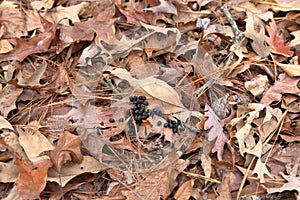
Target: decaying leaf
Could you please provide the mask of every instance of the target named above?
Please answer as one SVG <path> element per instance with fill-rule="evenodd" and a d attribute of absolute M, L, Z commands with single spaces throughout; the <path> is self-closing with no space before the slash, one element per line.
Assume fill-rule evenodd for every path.
<path fill-rule="evenodd" d="M 0 111 L 2 116 L 7 117 L 8 113 L 13 110 L 16 109 L 16 101 L 19 96 L 23 91 L 23 89 L 19 87 L 14 86 L 16 85 L 7 84 L 0 92 L 0 105 L 1 103 Z"/>
<path fill-rule="evenodd" d="M 291 39 L 291 44 L 289 44 L 293 47 L 300 44 L 300 30 L 296 31 L 295 31 L 291 33 L 295 38 L 292 40 Z"/>
<path fill-rule="evenodd" d="M 292 64 L 285 64 L 277 62 L 276 61 L 276 65 L 280 67 L 288 76 L 293 77 L 300 76 L 300 65 Z"/>
<path fill-rule="evenodd" d="M 189 200 L 193 191 L 194 181 L 194 179 L 190 179 L 192 180 L 189 180 L 184 183 L 179 187 L 174 196 L 175 199 L 178 200 Z"/>
<path fill-rule="evenodd" d="M 259 157 L 256 163 L 255 167 L 252 172 L 252 176 L 253 174 L 257 174 L 257 175 L 260 181 L 260 183 L 265 183 L 265 180 L 264 175 L 266 174 L 268 177 L 273 178 L 273 177 L 270 173 L 266 165 L 266 163 L 263 163 Z"/>
<path fill-rule="evenodd" d="M 149 8 L 145 8 L 144 10 L 149 10 L 155 12 L 159 12 L 173 14 L 177 15 L 177 10 L 175 6 L 171 3 L 165 0 L 158 0 L 160 1 L 160 5 Z"/>

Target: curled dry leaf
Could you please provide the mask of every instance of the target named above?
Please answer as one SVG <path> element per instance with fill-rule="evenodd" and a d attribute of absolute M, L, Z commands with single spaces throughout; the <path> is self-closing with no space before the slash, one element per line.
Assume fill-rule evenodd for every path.
<path fill-rule="evenodd" d="M 268 177 L 273 178 L 273 177 L 270 173 L 266 165 L 266 163 L 263 163 L 259 157 L 256 163 L 255 167 L 252 172 L 252 176 L 253 174 L 257 174 L 258 179 L 259 177 L 260 183 L 265 183 L 265 180 L 264 175 L 266 174 Z"/>
<path fill-rule="evenodd" d="M 250 81 L 245 82 L 245 88 L 249 91 L 255 96 L 257 96 L 263 93 L 267 87 L 269 82 L 268 79 L 268 77 L 264 75 L 261 75 L 259 74 Z"/>
<path fill-rule="evenodd" d="M 176 192 L 174 196 L 175 199 L 178 200 L 189 200 L 193 191 L 194 181 L 194 179 L 191 179 L 187 181 L 180 186 Z"/>
<path fill-rule="evenodd" d="M 161 3 L 157 6 L 152 7 L 143 9 L 145 10 L 149 10 L 153 12 L 159 12 L 172 14 L 177 15 L 177 8 L 171 3 L 165 0 L 159 0 L 160 2 Z"/>
<path fill-rule="evenodd" d="M 51 150 L 49 155 L 51 160 L 59 173 L 61 169 L 61 168 L 66 162 L 73 161 L 76 163 L 81 163 L 83 159 L 83 157 L 80 150 L 81 138 L 78 136 L 74 135 L 67 131 L 60 135 L 57 147 L 53 150 Z"/>
<path fill-rule="evenodd" d="M 295 31 L 291 33 L 295 38 L 292 40 L 291 39 L 291 44 L 289 44 L 293 47 L 296 46 L 300 44 L 300 30 L 296 30 L 298 31 Z"/>
<path fill-rule="evenodd" d="M 288 76 L 293 77 L 300 76 L 300 65 L 294 64 L 285 64 L 277 62 L 276 61 L 276 65 L 280 67 Z"/>

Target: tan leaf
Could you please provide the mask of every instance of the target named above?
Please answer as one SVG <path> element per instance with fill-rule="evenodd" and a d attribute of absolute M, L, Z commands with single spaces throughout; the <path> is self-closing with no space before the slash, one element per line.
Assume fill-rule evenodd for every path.
<path fill-rule="evenodd" d="M 251 45 L 254 51 L 260 56 L 264 58 L 268 56 L 270 52 L 270 47 L 265 45 L 264 43 L 265 39 L 265 31 L 263 22 L 257 17 L 253 15 L 254 16 L 248 17 L 249 18 L 245 19 L 246 23 L 246 28 L 245 35 L 252 40 Z"/>
<path fill-rule="evenodd" d="M 0 106 L 1 104 L 0 110 L 1 114 L 5 117 L 7 117 L 8 113 L 13 110 L 16 109 L 16 101 L 19 96 L 23 91 L 23 89 L 15 86 L 16 85 L 7 84 L 0 92 Z"/>
<path fill-rule="evenodd" d="M 277 62 L 276 61 L 276 65 L 280 67 L 285 73 L 291 77 L 300 76 L 300 65 L 294 64 L 285 64 Z"/>
<path fill-rule="evenodd" d="M 53 165 L 49 159 L 41 160 L 37 162 L 32 162 L 28 160 L 22 159 L 18 156 L 16 156 L 15 161 L 15 163 L 19 169 L 20 175 L 16 182 L 16 187 L 18 192 L 22 198 L 27 199 L 35 199 L 39 198 L 40 194 L 44 189 L 46 185 L 46 181 L 48 169 Z"/>
<path fill-rule="evenodd" d="M 5 118 L 0 115 L 0 130 L 3 129 L 5 129 L 14 130 L 11 124 L 10 125 L 10 121 L 9 123 Z"/>
<path fill-rule="evenodd" d="M 218 200 L 229 199 L 227 200 L 232 199 L 232 194 L 231 196 L 232 191 L 232 187 L 236 179 L 236 177 L 231 171 L 227 176 L 226 175 L 219 186 L 218 184 L 218 188 L 217 190 L 219 194 L 218 198 L 216 199 Z"/>
<path fill-rule="evenodd" d="M 166 1 L 167 0 L 159 0 L 160 2 L 161 3 L 157 6 L 152 7 L 143 9 L 145 10 L 149 10 L 155 12 L 159 12 L 172 14 L 177 15 L 177 10 L 175 6 L 171 3 Z"/>
<path fill-rule="evenodd" d="M 1 38 L 18 38 L 27 34 L 25 19 L 21 11 L 18 7 L 17 3 L 10 1 L 5 0 L 1 2 L 0 6 L 0 10 L 1 12 L 0 17 L 1 31 L 2 35 L 0 35 Z"/>
<path fill-rule="evenodd" d="M 273 176 L 272 176 L 267 168 L 266 164 L 262 162 L 260 158 L 259 157 L 256 163 L 255 167 L 252 172 L 252 176 L 253 174 L 257 174 L 258 179 L 259 177 L 260 183 L 265 183 L 264 174 L 265 174 L 271 178 L 273 178 Z"/>
<path fill-rule="evenodd" d="M 39 130 L 35 130 L 38 126 L 38 122 L 34 121 L 28 124 L 29 127 L 23 128 L 17 128 L 17 130 L 19 134 L 19 141 L 30 161 L 34 162 L 43 159 L 45 159 L 45 157 L 50 158 L 47 156 L 41 156 L 42 152 L 53 150 L 54 148 L 48 139 L 42 134 L 41 134 Z"/>
<path fill-rule="evenodd" d="M 73 161 L 76 163 L 81 163 L 83 159 L 80 149 L 81 140 L 79 136 L 74 135 L 67 131 L 60 135 L 57 147 L 54 150 L 50 151 L 50 156 L 51 160 L 58 171 L 59 173 L 61 169 L 61 168 L 66 162 Z"/>
<path fill-rule="evenodd" d="M 69 18 L 72 22 L 72 23 L 76 22 L 80 22 L 80 20 L 78 16 L 81 11 L 90 4 L 86 2 L 82 2 L 82 3 L 76 5 L 68 6 L 69 7 L 58 6 L 46 11 L 45 13 L 41 13 L 42 16 L 49 21 L 55 24 L 56 23 L 58 23 L 66 25 L 70 25 L 68 20 Z"/>
<path fill-rule="evenodd" d="M 19 176 L 19 171 L 17 167 L 14 163 L 14 161 L 10 161 L 8 162 L 0 162 L 0 171 L 1 175 L 0 178 L 0 182 L 4 183 L 15 182 Z"/>
<path fill-rule="evenodd" d="M 264 75 L 261 75 L 259 74 L 250 81 L 246 81 L 245 84 L 245 88 L 249 91 L 255 96 L 257 96 L 263 93 L 268 85 L 269 81 L 268 82 L 268 77 Z"/>
<path fill-rule="evenodd" d="M 178 200 L 189 200 L 193 191 L 194 181 L 194 179 L 190 179 L 192 180 L 189 180 L 184 183 L 179 187 L 174 196 L 175 199 Z"/>
<path fill-rule="evenodd" d="M 70 180 L 79 175 L 88 172 L 93 173 L 97 173 L 103 169 L 98 161 L 94 158 L 90 156 L 83 156 L 83 159 L 81 163 L 68 163 L 62 166 L 62 167 L 59 173 L 53 168 L 49 168 L 48 174 L 47 181 L 53 181 L 57 183 L 62 187 L 64 187 Z"/>
<path fill-rule="evenodd" d="M 300 30 L 298 30 L 296 31 L 290 33 L 295 37 L 292 41 L 291 39 L 291 46 L 293 47 L 300 44 Z"/>

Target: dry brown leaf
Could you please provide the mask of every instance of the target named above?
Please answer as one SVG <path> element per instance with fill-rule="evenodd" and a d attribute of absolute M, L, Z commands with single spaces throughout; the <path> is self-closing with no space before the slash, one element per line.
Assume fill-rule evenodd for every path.
<path fill-rule="evenodd" d="M 294 64 L 285 64 L 277 62 L 276 61 L 276 65 L 280 67 L 285 73 L 291 77 L 300 76 L 300 65 Z"/>
<path fill-rule="evenodd" d="M 165 0 L 159 0 L 160 2 L 161 3 L 157 6 L 152 7 L 148 8 L 146 8 L 143 10 L 149 11 L 156 12 L 154 13 L 158 12 L 167 13 L 177 15 L 177 10 L 175 6 L 171 3 Z"/>
<path fill-rule="evenodd" d="M 299 1 L 297 0 L 276 0 L 274 1 L 278 4 L 276 4 L 272 6 L 274 10 L 279 11 L 296 11 L 300 10 L 300 8 Z"/>
<path fill-rule="evenodd" d="M 4 38 L 19 38 L 23 36 L 27 35 L 26 24 L 25 19 L 23 15 L 16 2 L 6 0 L 1 2 L 0 7 L 1 14 L 0 15 L 0 25 L 1 23 L 0 30 L 0 35 L 1 39 Z"/>
<path fill-rule="evenodd" d="M 261 98 L 261 103 L 267 105 L 273 102 L 274 101 L 280 101 L 282 97 L 282 94 L 286 93 L 299 94 L 300 94 L 300 90 L 297 86 L 298 81 L 299 83 L 300 77 L 290 77 L 284 74 L 280 74 L 279 76 L 279 80 L 275 82 L 275 84 L 266 91 L 262 99 Z"/>
<path fill-rule="evenodd" d="M 295 37 L 292 41 L 291 39 L 291 44 L 289 44 L 293 47 L 296 46 L 300 44 L 300 30 L 296 31 L 290 33 Z"/>
<path fill-rule="evenodd" d="M 267 191 L 269 194 L 272 193 L 287 191 L 291 191 L 296 190 L 298 192 L 297 199 L 298 200 L 300 199 L 300 178 L 290 175 L 286 175 L 282 172 L 281 171 L 281 176 L 289 182 L 286 183 L 282 186 L 278 188 L 268 188 Z"/>
<path fill-rule="evenodd" d="M 243 84 L 245 84 L 245 88 L 249 91 L 255 96 L 257 96 L 263 93 L 267 87 L 269 82 L 268 77 L 264 75 L 261 75 L 259 74 L 250 81 L 247 81 Z"/>
<path fill-rule="evenodd" d="M 256 16 L 252 16 L 245 19 L 246 23 L 246 31 L 244 32 L 246 36 L 252 40 L 251 45 L 254 51 L 260 56 L 264 58 L 268 56 L 270 52 L 270 47 L 265 45 L 264 43 L 265 39 L 265 31 L 263 22 L 257 17 Z"/>
<path fill-rule="evenodd" d="M 78 136 L 74 135 L 67 131 L 66 131 L 60 136 L 57 147 L 54 150 L 50 151 L 49 155 L 51 160 L 59 173 L 61 169 L 61 168 L 66 162 L 73 161 L 76 163 L 81 163 L 83 159 L 83 157 L 80 150 L 81 138 Z"/>
<path fill-rule="evenodd" d="M 41 160 L 36 162 L 32 162 L 26 159 L 21 159 L 21 157 L 17 156 L 16 155 L 15 162 L 15 163 L 19 170 L 20 174 L 16 182 L 16 187 L 18 192 L 22 198 L 27 199 L 36 199 L 40 197 L 40 194 L 44 189 L 46 185 L 47 173 L 49 168 L 53 165 L 49 159 Z"/>
<path fill-rule="evenodd" d="M 54 148 L 48 139 L 42 134 L 41 134 L 39 130 L 36 130 L 39 126 L 38 122 L 34 121 L 28 124 L 29 127 L 21 128 L 17 128 L 17 130 L 19 134 L 19 142 L 20 144 L 23 148 L 30 161 L 34 162 L 42 159 L 49 158 L 48 156 L 42 156 L 41 154 L 44 152 L 49 151 L 54 149 Z"/>
<path fill-rule="evenodd" d="M 57 183 L 62 187 L 66 186 L 66 185 L 69 181 L 75 177 L 84 173 L 90 172 L 91 173 L 97 173 L 103 169 L 98 161 L 94 158 L 90 156 L 83 156 L 83 160 L 80 164 L 76 163 L 67 163 L 63 165 L 59 173 L 53 168 L 49 168 L 48 174 L 47 181 L 53 181 Z"/>
<path fill-rule="evenodd" d="M 178 200 L 189 200 L 193 191 L 194 181 L 194 179 L 190 179 L 192 180 L 189 180 L 184 183 L 179 187 L 174 196 L 175 199 Z"/>
<path fill-rule="evenodd" d="M 291 57 L 293 55 L 293 51 L 290 50 L 290 47 L 291 48 L 289 44 L 285 44 L 284 38 L 283 34 L 281 34 L 278 32 L 276 24 L 274 19 L 272 19 L 269 25 L 268 27 L 267 25 L 267 30 L 270 36 L 265 38 L 266 42 L 270 45 L 272 49 L 271 52 L 282 55 L 287 57 Z"/>
<path fill-rule="evenodd" d="M 273 178 L 273 177 L 270 173 L 265 163 L 262 162 L 260 158 L 259 157 L 256 163 L 255 167 L 252 172 L 252 175 L 257 174 L 258 179 L 259 177 L 260 183 L 265 183 L 265 179 L 264 176 L 265 174 L 271 178 Z"/>
<path fill-rule="evenodd" d="M 15 85 L 7 84 L 0 92 L 0 103 L 1 105 L 0 110 L 1 114 L 5 117 L 7 117 L 8 113 L 13 110 L 16 109 L 16 102 L 19 96 L 23 91 L 23 89 L 16 86 Z"/>
<path fill-rule="evenodd" d="M 219 197 L 218 195 L 217 200 L 232 199 L 232 187 L 236 179 L 236 177 L 231 171 L 222 181 L 220 185 L 218 185 L 218 189 L 217 190 L 219 194 Z"/>
<path fill-rule="evenodd" d="M 14 162 L 15 161 L 10 161 L 8 162 L 0 162 L 0 171 L 1 175 L 0 178 L 0 182 L 4 183 L 15 182 L 19 176 L 19 171 L 17 167 Z"/>
<path fill-rule="evenodd" d="M 73 22 L 71 23 L 80 22 L 79 16 L 78 16 L 81 11 L 90 4 L 87 2 L 81 2 L 80 4 L 68 6 L 69 7 L 58 6 L 46 11 L 41 13 L 42 16 L 50 22 L 51 22 L 54 24 L 58 23 L 66 25 L 70 25 L 68 20 L 70 20 Z"/>
<path fill-rule="evenodd" d="M 11 123 L 7 121 L 4 117 L 0 115 L 0 130 L 3 129 L 5 129 L 14 130 L 11 124 L 9 124 Z"/>

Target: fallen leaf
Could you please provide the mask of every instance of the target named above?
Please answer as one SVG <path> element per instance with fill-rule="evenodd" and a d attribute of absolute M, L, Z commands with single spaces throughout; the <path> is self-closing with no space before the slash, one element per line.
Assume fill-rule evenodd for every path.
<path fill-rule="evenodd" d="M 248 17 L 249 18 L 245 19 L 246 23 L 246 31 L 244 32 L 246 36 L 252 40 L 251 45 L 254 51 L 260 56 L 264 58 L 268 56 L 270 52 L 270 47 L 265 45 L 264 43 L 265 39 L 265 31 L 263 22 L 257 17 L 253 15 L 254 16 Z"/>
<path fill-rule="evenodd" d="M 272 8 L 277 11 L 291 11 L 295 10 L 296 11 L 300 9 L 299 3 L 298 0 L 276 0 L 274 1 L 278 3 L 274 5 L 273 4 Z"/>
<path fill-rule="evenodd" d="M 58 143 L 57 147 L 53 150 L 51 150 L 49 155 L 51 160 L 59 173 L 61 169 L 61 168 L 66 162 L 73 161 L 76 163 L 81 163 L 83 159 L 83 157 L 80 150 L 81 138 L 78 136 L 74 135 L 67 131 L 65 131 L 62 135 L 61 133 Z"/>
<path fill-rule="evenodd" d="M 103 169 L 100 164 L 99 161 L 94 158 L 90 156 L 83 156 L 83 159 L 81 163 L 73 163 L 71 162 L 66 164 L 62 166 L 60 172 L 57 172 L 54 168 L 50 168 L 48 172 L 47 182 L 48 181 L 52 181 L 58 183 L 61 187 L 65 187 L 69 181 L 76 177 L 77 176 L 87 172 L 92 173 L 97 173 Z"/>
<path fill-rule="evenodd" d="M 177 15 L 177 10 L 175 6 L 171 3 L 166 1 L 167 0 L 159 0 L 160 2 L 161 3 L 157 6 L 152 7 L 143 9 L 147 11 L 158 12 L 167 13 Z"/>
<path fill-rule="evenodd" d="M 181 185 L 180 186 L 176 192 L 174 196 L 175 199 L 178 200 L 189 200 L 193 191 L 194 181 L 194 179 L 192 179 L 187 181 Z"/>
<path fill-rule="evenodd" d="M 232 199 L 232 187 L 236 179 L 236 176 L 231 172 L 222 180 L 221 184 L 219 184 L 217 189 L 219 196 L 218 195 L 217 200 L 230 199 Z"/>
<path fill-rule="evenodd" d="M 290 77 L 284 74 L 280 74 L 279 76 L 279 80 L 275 82 L 275 84 L 268 89 L 265 93 L 261 100 L 261 103 L 267 105 L 273 102 L 274 101 L 280 101 L 282 97 L 282 94 L 286 93 L 299 94 L 300 94 L 300 90 L 297 86 L 298 83 L 300 79 L 300 77 Z"/>
<path fill-rule="evenodd" d="M 5 129 L 14 130 L 11 124 L 9 124 L 11 123 L 7 121 L 4 117 L 0 115 L 0 130 L 3 129 Z"/>
<path fill-rule="evenodd" d="M 265 41 L 272 47 L 271 52 L 282 55 L 287 57 L 291 57 L 293 55 L 293 51 L 290 50 L 290 47 L 291 48 L 289 44 L 285 44 L 284 38 L 283 34 L 281 34 L 278 32 L 276 24 L 274 19 L 272 18 L 271 22 L 270 22 L 269 26 L 266 27 L 268 33 L 270 37 L 265 37 Z"/>
<path fill-rule="evenodd" d="M 292 34 L 295 38 L 293 40 L 292 39 L 290 44 L 291 46 L 292 47 L 296 46 L 300 44 L 300 30 L 292 32 L 291 31 L 291 36 Z"/>
<path fill-rule="evenodd" d="M 290 175 L 286 175 L 282 172 L 280 172 L 281 176 L 289 182 L 286 183 L 282 186 L 278 188 L 268 188 L 267 191 L 269 194 L 279 192 L 287 191 L 291 191 L 296 190 L 298 192 L 297 199 L 298 200 L 300 199 L 300 178 Z"/>
<path fill-rule="evenodd" d="M 263 93 L 268 85 L 269 81 L 267 76 L 259 74 L 250 81 L 247 81 L 243 84 L 245 84 L 245 88 L 249 91 L 255 96 L 257 96 Z"/>
<path fill-rule="evenodd" d="M 15 109 L 16 109 L 16 102 L 18 98 L 23 91 L 23 89 L 14 85 L 10 84 L 7 84 L 0 92 L 0 105 L 1 103 L 0 111 L 2 115 L 6 118 L 9 112 Z"/>
<path fill-rule="evenodd" d="M 21 11 L 18 7 L 18 4 L 15 2 L 6 0 L 1 2 L 0 7 L 1 13 L 0 15 L 1 31 L 0 35 L 1 39 L 6 38 L 19 38 L 19 37 L 27 35 L 26 24 L 25 19 Z"/>
<path fill-rule="evenodd" d="M 1 175 L 0 178 L 0 182 L 4 183 L 15 182 L 19 176 L 19 171 L 17 167 L 14 163 L 14 161 L 10 161 L 8 162 L 0 162 L 0 171 Z"/>
<path fill-rule="evenodd" d="M 79 16 L 78 16 L 81 11 L 90 4 L 87 2 L 82 2 L 80 3 L 75 5 L 67 6 L 69 7 L 58 6 L 51 9 L 47 9 L 45 12 L 41 12 L 41 15 L 50 22 L 51 22 L 54 24 L 58 23 L 63 24 L 68 26 L 70 25 L 68 20 L 71 20 L 72 23 L 79 22 L 80 22 Z"/>
<path fill-rule="evenodd" d="M 271 178 L 273 178 L 273 177 L 270 173 L 265 163 L 262 162 L 260 158 L 259 157 L 256 163 L 255 167 L 252 172 L 252 176 L 253 174 L 257 174 L 258 179 L 259 177 L 260 183 L 265 183 L 265 181 L 264 174 L 265 174 Z"/>
<path fill-rule="evenodd" d="M 41 134 L 39 130 L 36 130 L 39 126 L 38 122 L 34 121 L 28 124 L 29 127 L 23 127 L 25 128 L 18 127 L 17 130 L 19 134 L 19 142 L 20 144 L 23 148 L 30 161 L 34 162 L 42 159 L 49 158 L 49 157 L 45 155 L 44 156 L 40 155 L 44 152 L 49 151 L 54 149 L 54 148 L 48 139 L 42 134 Z"/>
<path fill-rule="evenodd" d="M 280 67 L 285 73 L 291 77 L 300 76 L 300 65 L 294 64 L 285 64 L 277 62 L 276 61 L 276 65 Z"/>
<path fill-rule="evenodd" d="M 32 162 L 26 159 L 22 159 L 21 157 L 17 156 L 15 158 L 15 163 L 19 170 L 20 174 L 16 182 L 16 188 L 21 197 L 25 199 L 36 199 L 40 197 L 40 194 L 44 189 L 46 185 L 47 173 L 49 168 L 53 165 L 49 159 L 41 160 L 40 160 L 36 162 Z"/>

